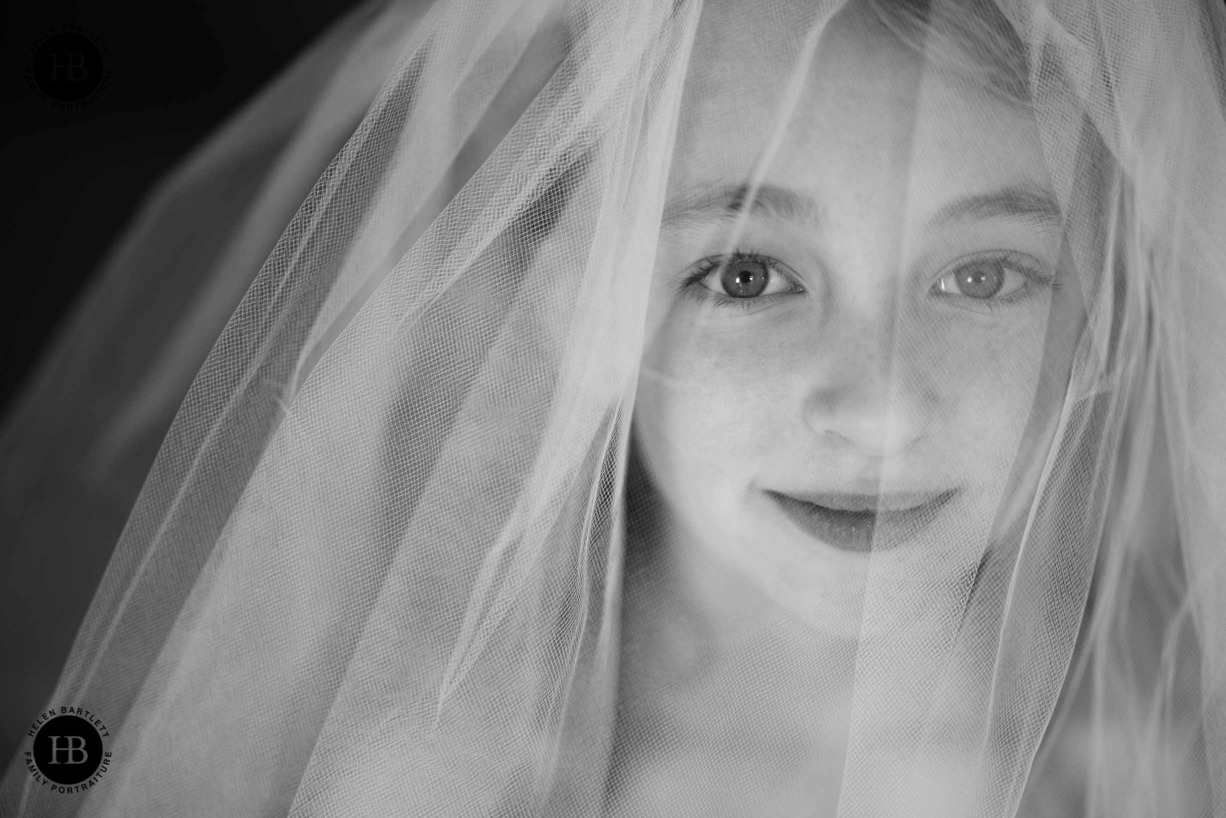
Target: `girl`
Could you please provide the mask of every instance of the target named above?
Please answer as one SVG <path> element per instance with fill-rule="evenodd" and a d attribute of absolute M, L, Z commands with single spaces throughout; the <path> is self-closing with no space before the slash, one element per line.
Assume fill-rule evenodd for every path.
<path fill-rule="evenodd" d="M 335 85 L 393 63 L 366 114 L 300 207 L 212 348 L 166 435 L 51 702 L 83 705 L 112 725 L 114 763 L 99 787 L 71 796 L 40 790 L 18 758 L 0 791 L 6 813 L 589 815 L 1226 815 L 1222 638 L 1223 525 L 1215 504 L 1226 461 L 1219 312 L 1226 304 L 1219 222 L 1226 216 L 1221 7 L 1181 2 L 1159 9 L 1094 0 L 996 4 L 958 0 L 519 2 L 442 1 L 418 24 L 393 3 L 372 17 Z"/>

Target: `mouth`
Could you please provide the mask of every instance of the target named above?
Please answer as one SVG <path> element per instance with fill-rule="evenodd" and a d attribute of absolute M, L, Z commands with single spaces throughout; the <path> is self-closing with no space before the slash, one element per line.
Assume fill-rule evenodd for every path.
<path fill-rule="evenodd" d="M 941 509 L 957 492 L 951 489 L 943 492 L 882 495 L 827 493 L 797 496 L 766 490 L 766 494 L 797 527 L 814 538 L 844 551 L 869 553 L 873 546 L 873 535 L 878 526 L 891 530 L 889 542 L 877 542 L 877 549 L 888 547 L 915 536 L 932 523 Z"/>

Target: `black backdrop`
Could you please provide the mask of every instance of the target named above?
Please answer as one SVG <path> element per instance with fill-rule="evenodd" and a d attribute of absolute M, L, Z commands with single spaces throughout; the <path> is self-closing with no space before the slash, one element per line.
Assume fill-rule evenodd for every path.
<path fill-rule="evenodd" d="M 0 137 L 3 141 L 4 195 L 0 197 L 0 255 L 3 278 L 0 305 L 0 413 L 21 385 L 42 349 L 119 232 L 128 224 L 149 188 L 228 115 L 285 66 L 345 11 L 359 4 L 354 0 L 303 0 L 277 4 L 223 0 L 173 3 L 162 0 L 133 0 L 112 4 L 75 4 L 58 0 L 8 4 L 0 31 Z M 0 759 L 6 764 L 24 741 L 27 725 L 46 702 L 110 553 L 74 555 L 71 565 L 47 566 L 57 572 L 61 593 L 31 603 L 31 595 L 20 591 L 13 551 L 0 540 L 0 573 L 4 590 L 0 608 L 0 702 Z M 26 73 L 34 59 L 32 51 L 46 32 L 73 25 L 82 27 L 105 48 L 106 87 L 84 106 L 63 111 L 29 86 Z"/>

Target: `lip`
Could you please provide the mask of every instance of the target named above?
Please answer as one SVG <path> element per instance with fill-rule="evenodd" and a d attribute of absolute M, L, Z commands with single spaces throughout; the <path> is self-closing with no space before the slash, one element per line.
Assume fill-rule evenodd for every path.
<path fill-rule="evenodd" d="M 868 553 L 874 547 L 873 534 L 878 526 L 886 527 L 892 532 L 888 542 L 878 537 L 877 549 L 898 545 L 900 540 L 916 536 L 932 522 L 945 504 L 957 493 L 955 489 L 937 492 L 914 492 L 882 494 L 845 493 L 839 492 L 790 494 L 768 490 L 764 492 L 793 524 L 812 537 L 843 551 Z"/>

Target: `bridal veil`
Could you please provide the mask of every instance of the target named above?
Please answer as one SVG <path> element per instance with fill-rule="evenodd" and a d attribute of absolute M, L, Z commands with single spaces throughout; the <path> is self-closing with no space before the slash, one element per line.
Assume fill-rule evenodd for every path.
<path fill-rule="evenodd" d="M 95 786 L 67 794 L 38 781 L 19 752 L 0 785 L 4 815 L 449 815 L 1226 816 L 1226 10 L 1210 0 L 440 0 L 427 10 L 392 0 L 357 9 L 169 179 L 113 256 L 94 294 L 2 429 L 3 485 L 12 548 L 32 549 L 71 530 L 73 502 L 127 477 L 135 503 L 48 707 L 82 706 L 107 720 L 114 760 Z"/>

